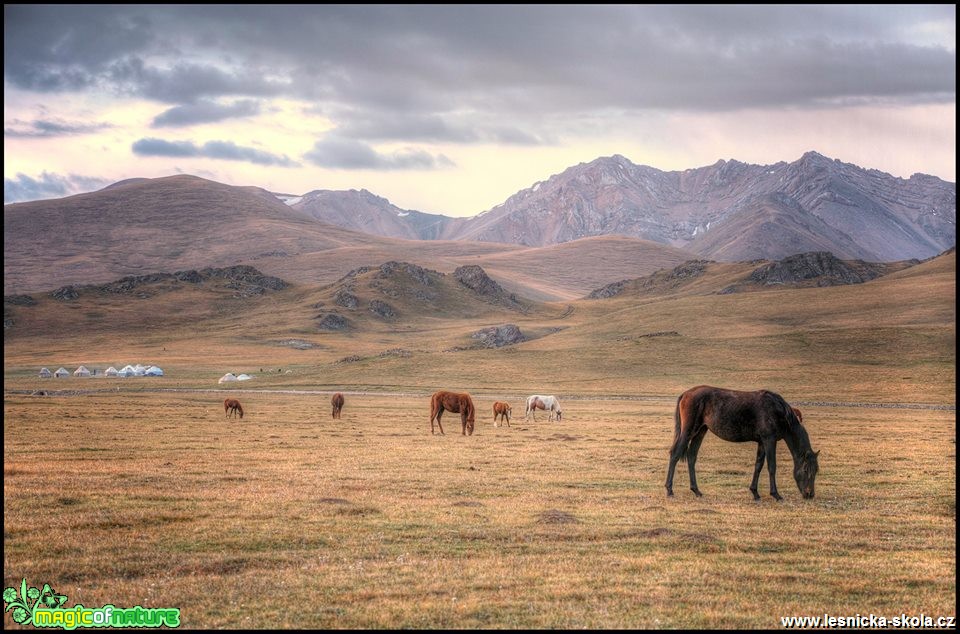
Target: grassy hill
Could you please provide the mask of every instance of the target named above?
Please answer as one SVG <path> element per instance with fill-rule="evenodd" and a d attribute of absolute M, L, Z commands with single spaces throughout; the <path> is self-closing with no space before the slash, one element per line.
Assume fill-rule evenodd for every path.
<path fill-rule="evenodd" d="M 718 293 L 747 271 L 743 264 L 711 266 L 690 285 L 644 293 L 626 293 L 607 299 L 541 303 L 521 297 L 513 306 L 476 296 L 449 275 L 430 272 L 431 285 L 418 285 L 397 270 L 386 280 L 377 266 L 331 285 L 311 286 L 298 283 L 262 295 L 240 296 L 229 287 L 186 287 L 144 297 L 82 293 L 72 302 L 39 295 L 32 306 L 5 302 L 5 359 L 8 385 L 45 386 L 34 376 L 41 366 L 112 365 L 138 359 L 172 367 L 164 381 L 177 386 L 205 386 L 228 370 L 259 374 L 260 368 L 282 368 L 283 372 L 265 376 L 256 387 L 312 388 L 349 386 L 358 389 L 431 391 L 443 387 L 485 391 L 547 392 L 561 394 L 676 394 L 693 384 L 710 383 L 746 390 L 761 387 L 787 393 L 789 399 L 953 403 L 955 382 L 955 252 L 862 284 L 829 287 L 779 288 L 743 293 Z M 530 340 L 496 349 L 479 348 L 472 335 L 480 329 L 514 323 Z M 340 314 L 350 325 L 342 329 L 322 327 L 323 314 Z M 356 307 L 338 305 L 338 293 L 355 295 Z M 385 303 L 392 316 L 370 310 L 373 299 Z"/>

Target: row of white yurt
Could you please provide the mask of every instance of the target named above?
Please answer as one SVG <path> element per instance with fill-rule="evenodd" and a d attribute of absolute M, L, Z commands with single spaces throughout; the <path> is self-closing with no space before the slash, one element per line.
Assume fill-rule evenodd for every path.
<path fill-rule="evenodd" d="M 157 366 L 153 365 L 148 367 L 138 364 L 135 366 L 128 365 L 119 370 L 112 366 L 105 370 L 103 376 L 110 377 L 155 376 L 164 376 L 163 370 Z M 71 373 L 63 367 L 59 368 L 56 372 L 52 373 L 45 367 L 40 370 L 39 375 L 40 378 L 51 378 L 51 376 L 58 378 L 69 377 Z M 95 375 L 89 369 L 82 365 L 73 372 L 73 376 L 82 377 L 89 377 Z"/>

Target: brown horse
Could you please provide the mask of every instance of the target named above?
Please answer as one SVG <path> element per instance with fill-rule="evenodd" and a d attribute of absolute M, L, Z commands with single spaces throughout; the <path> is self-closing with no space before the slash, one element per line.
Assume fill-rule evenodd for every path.
<path fill-rule="evenodd" d="M 698 386 L 685 391 L 678 399 L 674 417 L 675 423 L 674 439 L 671 447 L 666 484 L 667 496 L 673 496 L 672 484 L 676 463 L 687 459 L 691 488 L 698 498 L 702 495 L 697 486 L 695 471 L 696 458 L 703 438 L 708 430 L 725 440 L 733 442 L 757 442 L 758 447 L 754 473 L 750 488 L 755 500 L 760 500 L 757 488 L 759 476 L 766 458 L 770 480 L 770 494 L 777 500 L 783 500 L 776 487 L 776 444 L 778 440 L 784 440 L 794 459 L 794 478 L 803 497 L 809 499 L 814 497 L 814 484 L 818 469 L 818 452 L 813 452 L 807 432 L 801 423 L 799 411 L 792 407 L 778 394 L 764 390 L 750 392 L 736 391 L 707 386 Z"/>
<path fill-rule="evenodd" d="M 473 435 L 475 420 L 475 408 L 469 393 L 457 393 L 446 391 L 438 391 L 431 397 L 431 433 L 434 434 L 434 427 L 433 423 L 435 418 L 441 434 L 444 434 L 442 426 L 440 422 L 443 412 L 447 410 L 461 415 L 462 429 L 462 435 Z"/>
<path fill-rule="evenodd" d="M 235 399 L 227 398 L 224 402 L 224 408 L 226 417 L 231 417 L 231 415 L 239 414 L 239 416 L 242 420 L 244 414 L 243 409 L 239 401 Z"/>
<path fill-rule="evenodd" d="M 499 415 L 501 422 L 505 419 L 508 426 L 510 426 L 510 414 L 512 410 L 511 406 L 507 403 L 498 401 L 493 404 L 494 420 L 496 426 L 500 426 L 496 423 Z"/>
<path fill-rule="evenodd" d="M 344 403 L 344 398 L 342 394 L 338 392 L 333 395 L 331 399 L 332 409 L 332 418 L 337 419 L 341 418 L 341 411 L 343 407 Z"/>

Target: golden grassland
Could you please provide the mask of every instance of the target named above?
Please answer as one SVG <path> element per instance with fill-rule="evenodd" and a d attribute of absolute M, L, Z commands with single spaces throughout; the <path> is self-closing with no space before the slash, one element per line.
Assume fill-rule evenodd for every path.
<path fill-rule="evenodd" d="M 955 254 L 949 254 L 865 284 L 724 294 L 730 271 L 677 288 L 594 301 L 525 302 L 516 310 L 448 289 L 427 308 L 401 296 L 388 299 L 399 317 L 382 321 L 365 308 L 378 291 L 357 282 L 350 329 L 337 333 L 317 330 L 318 303 L 329 309 L 336 289 L 299 284 L 261 297 L 239 298 L 221 290 L 187 288 L 147 297 L 85 296 L 71 303 L 41 297 L 35 306 L 12 305 L 4 341 L 4 585 L 49 583 L 73 604 L 182 608 L 186 627 L 643 628 L 779 627 L 779 615 L 953 614 L 956 597 Z M 671 500 L 663 490 L 676 395 L 696 384 L 775 391 L 802 409 L 814 448 L 822 451 L 816 499 L 803 501 L 792 480 L 789 452 L 780 444 L 779 488 L 787 499 L 773 503 L 764 473 L 759 504 L 747 490 L 757 449 L 708 438 L 697 461 L 703 499 L 694 499 L 681 464 Z M 429 394 L 440 388 L 471 392 L 479 408 L 475 436 L 461 437 L 457 417 L 446 414 L 445 437 L 429 435 Z M 157 363 L 167 372 L 163 378 L 40 380 L 38 368 L 115 365 Z M 514 323 L 532 339 L 502 349 L 471 349 L 473 330 Z M 522 421 L 523 395 L 556 393 L 565 407 L 562 423 Z M 492 427 L 493 400 L 513 403 L 514 427 Z M 221 404 L 226 394 L 240 397 L 248 414 L 241 420 L 225 420 Z M 347 392 L 343 420 L 329 419 L 329 391 Z M 257 375 L 253 381 L 221 388 L 215 381 L 227 371 Z M 875 405 L 930 404 L 940 408 L 830 407 L 841 402 Z"/>
<path fill-rule="evenodd" d="M 479 422 L 473 437 L 462 437 L 458 419 L 447 413 L 444 436 L 429 434 L 428 397 L 348 394 L 342 420 L 331 421 L 328 394 L 237 393 L 247 410 L 242 421 L 224 418 L 221 393 L 128 391 L 54 397 L 7 393 L 4 404 L 4 585 L 49 583 L 68 598 L 68 606 L 179 607 L 186 628 L 384 628 L 755 628 L 780 626 L 779 616 L 880 614 L 953 615 L 956 601 L 955 411 L 804 406 L 804 420 L 821 463 L 815 500 L 803 500 L 792 481 L 789 452 L 779 444 L 781 504 L 769 498 L 766 472 L 761 479 L 762 502 L 754 503 L 748 490 L 756 446 L 727 443 L 709 435 L 697 461 L 702 499 L 689 492 L 686 469 L 679 465 L 674 498 L 666 499 L 663 488 L 674 406 L 672 400 L 563 399 L 563 422 L 524 421 L 519 394 L 475 395 Z M 494 428 L 490 408 L 500 398 L 514 406 L 513 426 Z"/>

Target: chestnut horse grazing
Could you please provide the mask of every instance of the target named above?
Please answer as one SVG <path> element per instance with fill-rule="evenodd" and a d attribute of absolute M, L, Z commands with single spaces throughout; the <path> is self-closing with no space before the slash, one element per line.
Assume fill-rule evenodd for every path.
<path fill-rule="evenodd" d="M 229 399 L 225 399 L 224 404 L 225 415 L 229 418 L 232 415 L 238 414 L 241 419 L 243 418 L 243 409 L 239 401 L 235 399 Z"/>
<path fill-rule="evenodd" d="M 342 394 L 338 392 L 333 395 L 331 399 L 332 411 L 332 418 L 337 419 L 341 418 L 341 413 L 344 403 L 344 398 Z"/>
<path fill-rule="evenodd" d="M 507 403 L 498 401 L 493 405 L 495 427 L 499 426 L 497 422 L 499 415 L 501 422 L 505 419 L 508 426 L 510 426 L 510 414 L 512 410 L 511 406 Z"/>
<path fill-rule="evenodd" d="M 807 432 L 800 421 L 799 411 L 793 408 L 778 394 L 764 390 L 750 392 L 730 390 L 707 386 L 690 388 L 679 396 L 676 407 L 674 439 L 671 448 L 666 484 L 667 495 L 671 497 L 674 473 L 677 462 L 687 459 L 691 488 L 698 498 L 702 495 L 697 486 L 695 471 L 696 458 L 702 441 L 708 430 L 725 440 L 733 442 L 756 442 L 758 447 L 754 473 L 750 488 L 755 500 L 760 500 L 757 488 L 759 476 L 766 458 L 770 480 L 770 495 L 779 501 L 783 498 L 778 492 L 776 482 L 776 445 L 778 440 L 784 440 L 794 459 L 794 478 L 804 499 L 814 498 L 814 484 L 818 469 L 818 452 L 813 452 Z"/>
<path fill-rule="evenodd" d="M 562 420 L 562 410 L 558 399 L 554 396 L 531 395 L 527 398 L 525 416 L 526 420 L 532 413 L 534 421 L 536 421 L 535 412 L 538 409 L 548 411 L 549 415 L 548 420 L 553 421 L 556 414 L 556 421 Z"/>
<path fill-rule="evenodd" d="M 449 411 L 461 414 L 462 429 L 463 435 L 473 435 L 475 420 L 475 408 L 469 393 L 457 393 L 446 391 L 438 391 L 431 397 L 431 433 L 434 434 L 434 427 L 433 423 L 435 418 L 441 434 L 444 434 L 440 420 L 444 411 Z"/>

